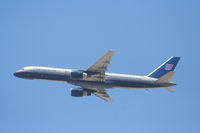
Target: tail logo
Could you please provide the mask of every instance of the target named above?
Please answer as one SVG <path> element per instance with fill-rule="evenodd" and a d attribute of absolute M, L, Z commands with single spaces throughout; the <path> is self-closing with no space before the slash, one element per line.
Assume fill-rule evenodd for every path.
<path fill-rule="evenodd" d="M 165 66 L 165 70 L 171 70 L 173 68 L 173 64 L 166 64 Z"/>

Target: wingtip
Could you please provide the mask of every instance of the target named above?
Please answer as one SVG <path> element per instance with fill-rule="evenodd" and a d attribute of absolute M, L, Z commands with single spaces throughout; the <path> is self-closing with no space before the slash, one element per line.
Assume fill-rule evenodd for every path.
<path fill-rule="evenodd" d="M 107 51 L 110 52 L 114 53 L 116 51 L 111 49 Z"/>
<path fill-rule="evenodd" d="M 112 102 L 113 100 L 112 99 L 108 99 L 107 102 Z"/>

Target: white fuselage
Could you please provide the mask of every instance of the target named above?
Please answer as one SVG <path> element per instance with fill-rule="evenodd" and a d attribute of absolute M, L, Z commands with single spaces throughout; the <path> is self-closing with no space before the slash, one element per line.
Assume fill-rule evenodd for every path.
<path fill-rule="evenodd" d="M 105 78 L 103 81 L 93 80 L 96 78 L 95 75 L 85 75 L 85 77 L 81 78 L 74 78 L 72 77 L 72 73 L 74 72 L 78 74 L 83 72 L 82 70 L 66 69 L 55 68 L 45 67 L 26 67 L 21 70 L 17 71 L 14 75 L 21 78 L 33 79 L 38 80 L 44 80 L 62 82 L 67 82 L 76 85 L 86 88 L 105 89 L 110 88 L 114 88 L 133 89 L 144 89 L 155 88 L 171 86 L 174 84 L 172 83 L 158 83 L 154 82 L 158 79 L 145 76 L 140 76 L 123 74 L 109 73 L 105 73 Z"/>

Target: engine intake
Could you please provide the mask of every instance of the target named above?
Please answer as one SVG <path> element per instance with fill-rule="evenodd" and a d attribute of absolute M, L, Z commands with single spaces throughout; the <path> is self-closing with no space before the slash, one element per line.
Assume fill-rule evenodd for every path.
<path fill-rule="evenodd" d="M 87 78 L 87 73 L 80 71 L 73 71 L 75 72 L 71 72 L 71 79 L 83 79 Z"/>
<path fill-rule="evenodd" d="M 76 97 L 90 96 L 92 92 L 89 90 L 87 90 L 83 88 L 73 88 L 75 89 L 71 89 L 71 96 Z"/>

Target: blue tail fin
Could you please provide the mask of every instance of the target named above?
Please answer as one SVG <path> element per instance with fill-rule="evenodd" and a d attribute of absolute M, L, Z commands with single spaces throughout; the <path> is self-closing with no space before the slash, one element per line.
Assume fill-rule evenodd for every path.
<path fill-rule="evenodd" d="M 180 57 L 172 57 L 170 58 L 156 69 L 154 71 L 147 75 L 147 76 L 155 78 L 159 78 L 163 76 L 169 72 L 171 71 L 175 71 L 174 70 L 177 64 L 180 59 Z"/>

